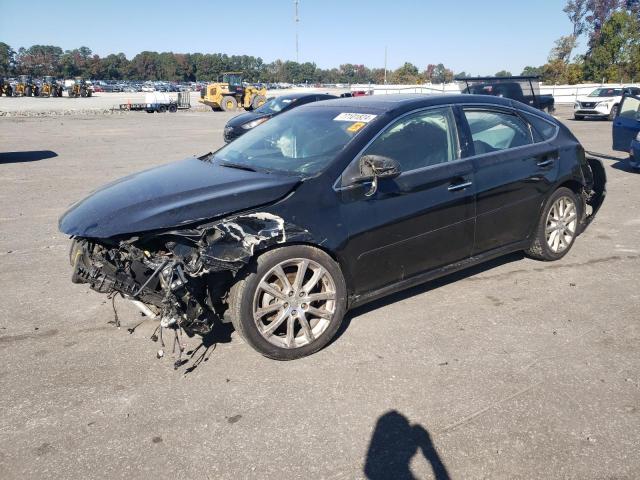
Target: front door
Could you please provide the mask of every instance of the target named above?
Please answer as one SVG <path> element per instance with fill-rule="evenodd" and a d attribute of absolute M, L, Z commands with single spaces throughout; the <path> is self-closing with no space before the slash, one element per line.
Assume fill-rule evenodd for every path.
<path fill-rule="evenodd" d="M 472 161 L 460 159 L 458 137 L 454 117 L 450 107 L 426 110 L 406 116 L 394 122 L 364 150 L 363 155 L 379 155 L 395 159 L 403 172 L 397 178 L 380 180 L 376 192 L 369 196 L 371 183 L 343 185 L 341 192 L 341 216 L 349 228 L 349 240 L 344 253 L 350 260 L 350 275 L 356 287 L 356 295 L 380 288 L 428 270 L 434 269 L 469 257 L 473 243 L 474 225 L 474 194 Z"/>
<path fill-rule="evenodd" d="M 640 130 L 640 96 L 624 96 L 620 105 L 619 112 L 613 122 L 612 132 L 613 140 L 613 150 L 620 151 L 629 152 L 632 140 L 635 138 Z"/>

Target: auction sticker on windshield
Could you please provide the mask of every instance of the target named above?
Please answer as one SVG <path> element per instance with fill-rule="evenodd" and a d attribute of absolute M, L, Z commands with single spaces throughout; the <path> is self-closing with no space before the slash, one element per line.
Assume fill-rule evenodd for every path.
<path fill-rule="evenodd" d="M 367 123 L 373 120 L 378 115 L 371 114 L 355 113 L 351 113 L 343 112 L 334 118 L 334 122 L 335 121 L 360 122 Z"/>
<path fill-rule="evenodd" d="M 363 128 L 366 124 L 367 123 L 361 122 L 355 122 L 347 128 L 347 131 L 354 133 L 357 132 Z"/>

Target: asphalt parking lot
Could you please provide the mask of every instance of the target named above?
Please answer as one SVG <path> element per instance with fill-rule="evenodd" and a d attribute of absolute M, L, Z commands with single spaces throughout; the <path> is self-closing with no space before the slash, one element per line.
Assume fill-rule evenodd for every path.
<path fill-rule="evenodd" d="M 508 479 L 521 478 L 640 479 L 640 175 L 627 171 L 623 155 L 610 150 L 611 122 L 569 120 L 570 109 L 560 107 L 558 114 L 589 150 L 601 156 L 608 176 L 608 195 L 598 217 L 562 261 L 544 264 L 515 254 L 390 297 L 351 312 L 338 339 L 312 357 L 285 363 L 264 359 L 242 342 L 231 329 L 218 329 L 217 342 L 205 349 L 196 338 L 188 340 L 191 361 L 176 371 L 170 354 L 157 360 L 158 344 L 149 340 L 155 326 L 124 301 L 116 302 L 122 328 L 115 328 L 111 303 L 84 285 L 71 285 L 67 238 L 56 230 L 58 217 L 72 203 L 104 183 L 133 172 L 219 147 L 228 113 L 192 112 L 1 119 L 0 124 L 0 305 L 0 473 L 1 478 L 195 478 L 370 479 L 395 478 Z"/>

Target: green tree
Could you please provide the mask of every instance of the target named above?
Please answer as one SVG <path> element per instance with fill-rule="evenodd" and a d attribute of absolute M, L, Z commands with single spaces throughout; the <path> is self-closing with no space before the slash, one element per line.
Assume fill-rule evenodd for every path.
<path fill-rule="evenodd" d="M 495 77 L 508 77 L 512 76 L 512 72 L 506 70 L 502 70 L 496 73 L 495 72 Z"/>
<path fill-rule="evenodd" d="M 16 57 L 16 53 L 7 43 L 0 42 L 0 76 L 8 76 L 12 74 L 14 70 Z"/>
<path fill-rule="evenodd" d="M 597 80 L 604 78 L 608 81 L 616 82 L 625 79 L 638 78 L 640 73 L 640 22 L 637 16 L 627 11 L 620 11 L 613 14 L 604 24 L 597 39 L 585 57 L 584 72 L 586 78 Z"/>
<path fill-rule="evenodd" d="M 522 76 L 541 76 L 543 72 L 543 67 L 526 66 L 521 73 Z"/>
<path fill-rule="evenodd" d="M 37 77 L 45 75 L 55 75 L 59 69 L 60 59 L 63 53 L 60 47 L 49 45 L 33 45 L 28 49 L 20 48 L 18 52 L 16 60 L 20 68 L 20 73 L 25 73 Z"/>
<path fill-rule="evenodd" d="M 423 80 L 419 73 L 419 71 L 417 67 L 411 63 L 405 61 L 404 65 L 395 70 L 391 75 L 392 79 L 392 83 L 399 84 L 412 84 L 421 83 Z"/>
<path fill-rule="evenodd" d="M 436 65 L 431 79 L 432 83 L 440 84 L 441 83 L 448 83 L 453 81 L 454 76 L 453 71 L 445 67 L 441 62 L 440 64 Z"/>

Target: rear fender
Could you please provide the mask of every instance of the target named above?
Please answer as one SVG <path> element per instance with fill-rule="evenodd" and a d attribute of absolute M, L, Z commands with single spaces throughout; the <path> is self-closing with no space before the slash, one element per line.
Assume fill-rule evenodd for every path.
<path fill-rule="evenodd" d="M 582 192 L 583 199 L 587 208 L 581 224 L 580 232 L 584 231 L 588 225 L 592 222 L 603 203 L 606 195 L 606 173 L 602 162 L 594 157 L 586 157 L 587 164 L 583 171 L 586 182 Z"/>

